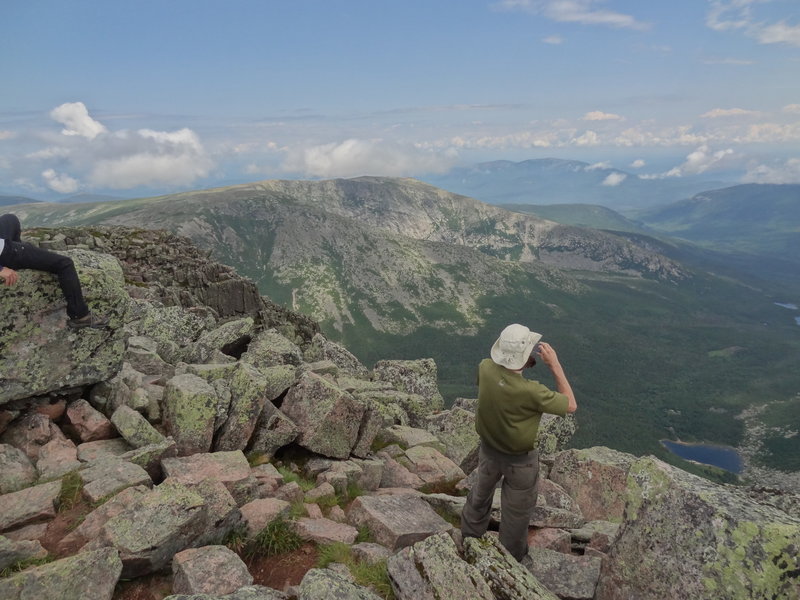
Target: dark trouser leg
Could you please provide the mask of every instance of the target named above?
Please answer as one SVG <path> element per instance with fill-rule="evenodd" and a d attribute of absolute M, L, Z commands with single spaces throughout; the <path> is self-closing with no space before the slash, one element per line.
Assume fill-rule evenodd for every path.
<path fill-rule="evenodd" d="M 495 487 L 502 474 L 500 465 L 486 456 L 481 450 L 479 455 L 478 472 L 478 479 L 469 492 L 461 517 L 461 529 L 463 536 L 481 537 L 487 530 L 490 518 Z"/>
<path fill-rule="evenodd" d="M 0 238 L 13 241 L 20 242 L 21 226 L 19 219 L 14 214 L 5 214 L 0 217 Z"/>
<path fill-rule="evenodd" d="M 78 276 L 71 258 L 57 253 L 41 249 L 31 244 L 24 242 L 9 242 L 5 243 L 11 246 L 3 254 L 3 265 L 15 270 L 30 269 L 43 271 L 55 274 L 59 278 L 59 283 L 67 304 L 67 315 L 72 319 L 84 317 L 89 313 L 89 309 L 85 302 Z"/>
<path fill-rule="evenodd" d="M 520 562 L 528 552 L 527 536 L 531 516 L 536 503 L 539 468 L 538 458 L 530 463 L 505 465 L 503 469 L 503 479 L 501 495 L 501 522 L 499 530 L 499 538 L 502 545 Z"/>

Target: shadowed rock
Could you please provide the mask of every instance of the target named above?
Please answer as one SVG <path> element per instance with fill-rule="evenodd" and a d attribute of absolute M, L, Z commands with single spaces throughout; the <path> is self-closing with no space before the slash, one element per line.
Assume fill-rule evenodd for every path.
<path fill-rule="evenodd" d="M 534 576 L 559 597 L 577 600 L 590 600 L 594 598 L 595 590 L 600 573 L 601 559 L 593 556 L 575 556 L 537 547 L 530 547 L 529 552 L 531 559 L 530 569 Z"/>
<path fill-rule="evenodd" d="M 33 484 L 38 478 L 37 472 L 33 464 L 24 452 L 8 444 L 0 444 L 0 494 L 4 494 L 16 491 Z"/>

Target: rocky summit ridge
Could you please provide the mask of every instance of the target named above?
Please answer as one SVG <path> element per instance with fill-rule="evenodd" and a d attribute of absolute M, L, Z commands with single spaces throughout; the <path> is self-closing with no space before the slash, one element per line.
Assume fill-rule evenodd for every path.
<path fill-rule="evenodd" d="M 480 539 L 462 540 L 457 525 L 474 473 L 478 440 L 473 428 L 475 400 L 461 399 L 445 411 L 433 360 L 380 361 L 368 369 L 345 348 L 322 336 L 316 323 L 259 295 L 253 283 L 211 260 L 186 239 L 167 232 L 114 227 L 35 230 L 29 239 L 73 256 L 93 310 L 112 316 L 108 331 L 67 331 L 62 301 L 52 276 L 26 272 L 17 287 L 0 289 L 0 313 L 6 318 L 0 339 L 0 598 L 124 599 L 123 581 L 167 580 L 169 599 L 439 599 L 446 598 L 527 599 L 800 598 L 800 496 L 786 493 L 713 484 L 650 457 L 637 457 L 605 448 L 568 449 L 575 419 L 545 418 L 538 444 L 543 461 L 538 503 L 529 527 L 530 563 L 519 564 L 508 555 L 491 532 Z M 287 549 L 290 540 L 338 552 L 338 560 L 309 569 L 291 585 L 264 586 L 248 568 L 260 543 Z M 386 585 L 362 577 L 365 568 L 383 574 Z"/>

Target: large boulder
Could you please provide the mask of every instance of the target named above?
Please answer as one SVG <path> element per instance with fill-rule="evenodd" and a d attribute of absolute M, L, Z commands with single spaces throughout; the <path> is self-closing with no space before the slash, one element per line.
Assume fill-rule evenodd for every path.
<path fill-rule="evenodd" d="M 369 373 L 368 369 L 350 352 L 342 346 L 325 338 L 323 335 L 318 333 L 313 337 L 310 346 L 305 350 L 304 357 L 307 362 L 314 362 L 328 360 L 335 364 L 339 369 L 358 377 L 368 378 Z"/>
<path fill-rule="evenodd" d="M 291 388 L 284 399 L 281 409 L 299 428 L 298 444 L 316 453 L 333 458 L 348 458 L 353 447 L 357 444 L 361 424 L 366 412 L 365 404 L 323 377 L 307 371 L 301 378 L 297 385 Z"/>
<path fill-rule="evenodd" d="M 592 600 L 600 573 L 601 563 L 601 558 L 596 556 L 576 556 L 538 547 L 529 547 L 529 554 L 531 561 L 530 569 L 534 576 L 550 590 L 562 598 L 569 598 L 575 600 Z M 686 596 L 672 596 L 676 598 Z"/>
<path fill-rule="evenodd" d="M 61 492 L 61 480 L 51 482 L 38 485 L 0 496 L 0 532 L 2 532 L 29 524 L 54 518 L 56 513 L 55 506 L 57 499 Z"/>
<path fill-rule="evenodd" d="M 22 271 L 16 286 L 0 286 L 0 314 L 4 315 L 5 326 L 0 336 L 0 405 L 16 399 L 27 398 L 63 388 L 93 384 L 111 377 L 120 369 L 124 350 L 124 335 L 122 327 L 129 303 L 122 270 L 118 261 L 113 256 L 82 250 L 66 252 L 75 263 L 87 302 L 93 311 L 109 317 L 109 326 L 104 329 L 85 329 L 77 331 L 68 328 L 63 295 L 54 275 L 34 270 Z"/>
<path fill-rule="evenodd" d="M 80 554 L 37 567 L 27 569 L 21 572 L 0 580 L 0 596 L 5 600 L 26 600 L 30 598 L 57 598 L 61 600 L 111 600 L 117 582 L 120 576 L 122 565 L 116 551 L 110 547 Z"/>
<path fill-rule="evenodd" d="M 576 420 L 574 414 L 569 414 L 564 417 L 550 414 L 543 414 L 540 423 L 537 436 L 537 447 L 540 457 L 544 457 L 552 455 L 565 449 L 568 445 L 576 431 Z"/>
<path fill-rule="evenodd" d="M 252 584 L 253 578 L 239 556 L 225 546 L 219 545 L 212 545 L 199 548 L 192 548 L 181 551 L 174 556 L 172 561 L 173 581 L 173 589 L 174 593 L 222 595 L 234 592 L 240 588 Z"/>
<path fill-rule="evenodd" d="M 211 448 L 219 399 L 217 392 L 210 384 L 200 377 L 189 373 L 172 377 L 167 383 L 163 398 L 164 424 L 167 431 L 174 439 L 177 445 L 179 455 L 185 456 L 197 453 L 208 452 Z"/>
<path fill-rule="evenodd" d="M 367 589 L 357 585 L 351 581 L 329 569 L 311 569 L 306 574 L 297 589 L 297 600 L 330 600 L 334 599 L 349 600 L 380 600 L 379 596 Z"/>
<path fill-rule="evenodd" d="M 412 394 L 417 394 L 425 398 L 429 414 L 444 408 L 444 400 L 438 388 L 438 377 L 437 368 L 434 359 L 406 360 L 389 360 L 379 361 L 374 368 L 374 376 L 375 380 L 391 382 L 394 388 Z M 417 423 L 410 423 L 416 426 L 424 426 L 423 422 Z M 418 415 L 424 420 L 424 415 Z"/>
<path fill-rule="evenodd" d="M 447 534 L 443 533 L 429 537 L 393 555 L 387 562 L 387 569 L 393 589 L 398 600 L 434 600 L 442 598 L 481 600 L 494 600 L 495 596 L 490 586 L 477 568 L 461 559 L 453 541 Z"/>
<path fill-rule="evenodd" d="M 413 544 L 434 534 L 450 530 L 452 526 L 436 513 L 426 501 L 416 496 L 404 494 L 402 495 L 362 496 L 355 499 L 348 510 L 348 521 L 357 527 L 366 526 L 377 542 L 394 550 Z"/>
<path fill-rule="evenodd" d="M 444 446 L 444 454 L 459 466 L 465 473 L 469 473 L 477 466 L 480 443 L 480 438 L 475 429 L 475 417 L 474 413 L 459 407 L 455 407 L 450 410 L 431 415 L 428 419 L 426 427 Z"/>
<path fill-rule="evenodd" d="M 800 547 L 800 517 L 770 505 L 754 502 L 744 490 L 712 483 L 648 456 L 635 462 L 630 466 L 624 520 L 620 534 L 603 566 L 595 597 L 597 600 L 687 598 L 800 598 Z"/>

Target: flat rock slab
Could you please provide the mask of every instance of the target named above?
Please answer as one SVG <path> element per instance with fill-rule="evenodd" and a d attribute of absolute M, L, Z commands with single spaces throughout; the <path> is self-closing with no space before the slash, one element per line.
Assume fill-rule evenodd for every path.
<path fill-rule="evenodd" d="M 568 598 L 576 600 L 592 600 L 595 594 L 595 590 L 599 578 L 602 561 L 599 557 L 570 555 L 543 548 L 530 547 L 529 552 L 532 562 L 530 569 L 531 573 L 549 589 L 561 598 Z"/>
<path fill-rule="evenodd" d="M 164 475 L 180 483 L 197 483 L 205 479 L 212 479 L 224 483 L 226 487 L 251 478 L 250 465 L 241 450 L 233 451 L 197 454 L 185 457 L 167 458 L 161 461 Z"/>
<path fill-rule="evenodd" d="M 418 496 L 408 495 L 387 495 L 383 496 L 360 496 L 353 501 L 348 512 L 348 521 L 357 527 L 366 525 L 377 542 L 393 550 L 399 549 L 424 539 L 431 535 L 452 529 L 452 526 L 436 513 L 427 502 Z"/>
<path fill-rule="evenodd" d="M 488 583 L 496 598 L 506 600 L 557 600 L 557 596 L 552 592 L 520 563 L 510 555 L 495 536 L 485 535 L 481 538 L 467 538 L 464 542 L 464 553 L 467 561 L 476 567 L 479 572 Z"/>
<path fill-rule="evenodd" d="M 291 507 L 291 503 L 275 498 L 265 498 L 252 501 L 240 507 L 241 514 L 247 525 L 247 534 L 249 538 L 255 537 L 259 533 L 271 522 L 281 516 L 287 515 Z"/>
<path fill-rule="evenodd" d="M 405 451 L 405 456 L 396 459 L 418 477 L 426 484 L 434 486 L 450 484 L 462 479 L 466 476 L 459 466 L 433 447 L 417 445 Z"/>
<path fill-rule="evenodd" d="M 173 585 L 173 592 L 181 594 L 204 594 L 221 595 L 228 594 L 253 583 L 253 578 L 244 563 L 238 555 L 224 545 L 213 545 L 199 548 L 192 548 L 177 553 L 172 559 Z"/>
<path fill-rule="evenodd" d="M 379 596 L 367 589 L 357 585 L 351 581 L 329 569 L 311 569 L 306 574 L 297 589 L 297 600 L 330 600 L 334 599 L 349 600 L 380 600 Z"/>
<path fill-rule="evenodd" d="M 118 493 L 126 488 L 142 485 L 150 487 L 152 483 L 150 476 L 143 468 L 135 464 L 113 458 L 110 459 L 102 459 L 77 473 L 84 484 L 82 492 L 86 499 L 93 503 Z"/>
<path fill-rule="evenodd" d="M 393 425 L 380 431 L 377 437 L 379 441 L 385 444 L 395 443 L 405 449 L 420 445 L 427 445 L 442 450 L 444 446 L 435 435 L 424 429 L 417 428 L 401 425 Z M 472 416 L 474 430 L 474 415 L 473 418 Z"/>
<path fill-rule="evenodd" d="M 445 533 L 431 536 L 393 555 L 387 562 L 387 570 L 398 598 L 404 599 L 427 600 L 450 599 L 495 600 L 495 596 L 490 587 L 477 568 L 461 559 L 451 537 Z"/>
<path fill-rule="evenodd" d="M 83 443 L 77 446 L 77 456 L 80 461 L 85 462 L 89 462 L 104 456 L 119 456 L 133 449 L 122 437 Z"/>
<path fill-rule="evenodd" d="M 50 482 L 0 496 L 0 532 L 36 522 L 54 518 L 56 513 L 55 504 L 61 492 L 61 480 Z"/>
<path fill-rule="evenodd" d="M 301 538 L 312 541 L 319 544 L 330 544 L 336 542 L 340 542 L 348 544 L 353 544 L 358 535 L 358 530 L 354 527 L 325 518 L 313 519 L 315 518 L 299 518 L 293 525 L 296 532 Z"/>
<path fill-rule="evenodd" d="M 37 567 L 30 568 L 4 579 L 0 579 L 0 597 L 4 600 L 20 600 L 54 598 L 61 600 L 111 600 L 123 566 L 114 548 L 104 548 L 80 554 Z"/>
<path fill-rule="evenodd" d="M 126 405 L 122 405 L 115 410 L 111 417 L 111 422 L 119 433 L 129 444 L 135 448 L 139 448 L 143 446 L 162 443 L 164 438 L 140 413 Z"/>
<path fill-rule="evenodd" d="M 206 503 L 202 496 L 184 486 L 167 482 L 162 484 L 129 506 L 125 511 L 110 519 L 103 526 L 98 544 L 102 546 L 112 546 L 118 550 L 123 566 L 122 578 L 133 578 L 158 571 L 168 566 L 175 553 L 188 547 L 203 533 L 207 524 Z"/>

